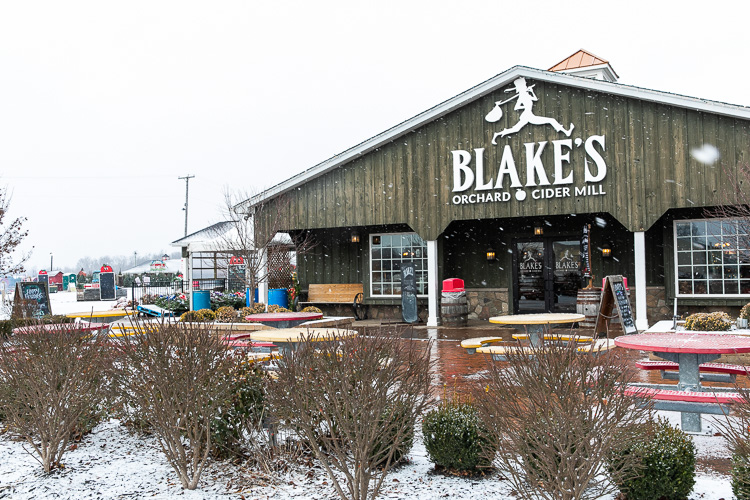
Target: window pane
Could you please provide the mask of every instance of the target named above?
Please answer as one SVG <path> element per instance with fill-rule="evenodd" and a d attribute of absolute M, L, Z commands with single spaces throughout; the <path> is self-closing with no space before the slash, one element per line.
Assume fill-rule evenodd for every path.
<path fill-rule="evenodd" d="M 750 294 L 750 280 L 741 280 L 740 283 L 740 293 L 745 294 Z"/>
<path fill-rule="evenodd" d="M 678 279 L 682 280 L 683 279 L 690 279 L 692 276 L 692 268 L 689 266 L 679 266 L 678 269 Z"/>
<path fill-rule="evenodd" d="M 691 238 L 677 238 L 677 250 L 680 251 L 685 251 L 690 250 L 692 249 Z"/>
<path fill-rule="evenodd" d="M 678 237 L 691 236 L 691 224 L 686 222 L 677 222 L 675 225 L 676 234 Z"/>
<path fill-rule="evenodd" d="M 693 252 L 693 264 L 706 264 L 707 262 L 707 253 L 703 251 L 699 251 L 701 252 Z"/>
<path fill-rule="evenodd" d="M 692 228 L 692 234 L 695 236 L 702 235 L 706 235 L 706 222 L 704 221 L 695 221 L 689 224 Z"/>
<path fill-rule="evenodd" d="M 707 241 L 706 237 L 702 236 L 700 237 L 696 237 L 692 238 L 692 248 L 695 250 L 705 250 L 707 245 Z"/>
<path fill-rule="evenodd" d="M 707 292 L 707 285 L 706 281 L 694 281 L 693 284 L 693 293 L 696 294 L 706 294 Z"/>
<path fill-rule="evenodd" d="M 724 281 L 724 293 L 727 294 L 737 294 L 738 292 L 738 282 L 736 281 Z"/>
<path fill-rule="evenodd" d="M 708 274 L 709 279 L 714 280 L 721 280 L 723 276 L 722 275 L 722 267 L 718 266 L 709 266 L 709 276 Z"/>
<path fill-rule="evenodd" d="M 680 294 L 692 294 L 692 281 L 681 281 L 683 280 L 679 281 L 679 285 L 678 289 Z"/>
<path fill-rule="evenodd" d="M 723 294 L 723 283 L 722 281 L 718 281 L 710 280 L 709 283 L 709 294 Z"/>
<path fill-rule="evenodd" d="M 693 278 L 696 279 L 706 279 L 707 277 L 707 268 L 703 266 L 699 266 L 701 267 L 694 267 L 693 270 Z"/>
<path fill-rule="evenodd" d="M 750 279 L 750 265 L 743 265 L 739 267 L 739 270 L 740 278 L 745 279 Z"/>

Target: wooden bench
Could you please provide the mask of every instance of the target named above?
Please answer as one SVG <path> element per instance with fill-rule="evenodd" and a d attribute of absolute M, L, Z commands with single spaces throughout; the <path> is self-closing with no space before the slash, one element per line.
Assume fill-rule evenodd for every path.
<path fill-rule="evenodd" d="M 363 284 L 310 284 L 308 288 L 308 300 L 304 302 L 300 302 L 300 306 L 320 304 L 349 304 L 353 307 L 355 316 L 359 319 L 366 319 L 366 310 L 363 303 L 364 295 Z"/>

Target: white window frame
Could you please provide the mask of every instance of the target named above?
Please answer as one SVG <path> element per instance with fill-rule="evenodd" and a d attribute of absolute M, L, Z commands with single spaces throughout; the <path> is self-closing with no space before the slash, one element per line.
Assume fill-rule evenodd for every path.
<path fill-rule="evenodd" d="M 674 280 L 674 289 L 676 298 L 706 299 L 710 299 L 714 298 L 725 299 L 742 298 L 747 299 L 750 295 L 741 293 L 733 294 L 697 294 L 693 293 L 689 294 L 679 293 L 679 273 L 678 246 L 677 237 L 678 239 L 677 223 L 710 222 L 719 222 L 719 223 L 740 219 L 734 218 L 698 218 L 696 219 L 677 219 L 673 220 L 673 258 Z M 738 291 L 741 287 L 739 281 L 739 266 L 738 268 Z M 706 275 L 707 288 L 709 279 Z M 706 267 L 710 266 L 707 261 Z M 706 235 L 707 238 L 711 235 Z"/>
<path fill-rule="evenodd" d="M 378 236 L 382 238 L 384 236 L 392 236 L 413 235 L 420 236 L 415 232 L 398 232 L 394 233 L 373 233 L 368 236 L 369 254 L 368 258 L 369 262 L 369 296 L 374 299 L 377 298 L 400 298 L 402 294 L 393 294 L 387 295 L 381 294 L 375 295 L 373 292 L 373 270 L 372 266 L 373 262 L 373 247 L 372 243 L 373 237 Z M 427 267 L 419 271 L 425 274 L 425 289 L 429 290 L 428 270 Z M 428 258 L 427 241 L 423 239 L 424 245 L 424 260 L 427 264 Z M 417 294 L 417 297 L 422 298 L 427 298 L 429 294 Z"/>

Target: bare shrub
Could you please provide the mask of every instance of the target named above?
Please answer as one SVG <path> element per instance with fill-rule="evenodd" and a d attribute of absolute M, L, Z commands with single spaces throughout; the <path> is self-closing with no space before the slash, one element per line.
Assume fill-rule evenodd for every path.
<path fill-rule="evenodd" d="M 608 480 L 606 459 L 611 448 L 631 442 L 638 434 L 636 423 L 646 419 L 649 409 L 623 394 L 626 384 L 632 380 L 633 371 L 617 352 L 602 353 L 597 356 L 577 354 L 576 345 L 548 342 L 527 351 L 509 351 L 507 364 L 489 362 L 489 384 L 476 390 L 475 401 L 491 439 L 499 452 L 494 458 L 501 473 L 509 479 L 521 498 L 568 499 L 594 499 L 616 490 L 615 481 Z M 611 472 L 621 478 L 636 473 L 637 462 L 626 458 L 618 470 Z"/>
<path fill-rule="evenodd" d="M 732 455 L 732 465 L 731 472 L 733 493 L 738 500 L 745 500 L 750 499 L 750 389 L 736 384 L 735 389 L 741 396 L 740 401 L 734 404 L 730 415 L 726 415 L 723 420 L 716 419 L 717 426 L 727 441 L 728 447 Z"/>
<path fill-rule="evenodd" d="M 73 324 L 43 326 L 39 322 L 23 327 L 26 333 L 15 334 L 0 345 L 0 406 L 5 414 L 6 423 L 28 444 L 32 453 L 47 473 L 59 466 L 70 441 L 95 424 L 97 406 L 104 398 L 108 371 L 111 366 L 107 343 L 103 336 L 93 337 Z"/>
<path fill-rule="evenodd" d="M 220 337 L 211 332 L 211 324 L 181 322 L 173 324 L 165 323 L 149 327 L 136 323 L 135 334 L 123 337 L 123 351 L 126 361 L 120 373 L 121 385 L 130 404 L 135 407 L 138 418 L 149 425 L 169 463 L 177 473 L 184 488 L 195 489 L 212 447 L 211 421 L 220 413 L 222 403 L 226 402 L 232 368 L 235 362 Z"/>
<path fill-rule="evenodd" d="M 271 385 L 271 403 L 278 417 L 308 442 L 315 456 L 322 464 L 341 498 L 363 499 L 376 497 L 387 472 L 404 452 L 404 445 L 412 439 L 415 420 L 429 402 L 430 375 L 429 344 L 400 340 L 400 332 L 392 333 L 382 330 L 371 335 L 321 342 L 306 338 L 294 353 L 284 358 L 280 364 L 277 383 Z M 338 471 L 344 478 L 345 485 L 334 471 Z"/>

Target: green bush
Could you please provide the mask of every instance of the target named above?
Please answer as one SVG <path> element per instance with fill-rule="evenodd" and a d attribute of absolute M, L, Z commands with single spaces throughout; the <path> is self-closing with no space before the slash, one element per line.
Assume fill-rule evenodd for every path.
<path fill-rule="evenodd" d="M 210 309 L 202 309 L 197 311 L 198 321 L 205 322 L 210 322 L 216 320 L 216 314 Z"/>
<path fill-rule="evenodd" d="M 424 443 L 430 459 L 435 465 L 458 471 L 476 471 L 481 468 L 490 466 L 490 461 L 486 458 L 489 441 L 485 436 L 486 432 L 480 421 L 477 410 L 473 405 L 466 403 L 445 403 L 425 415 L 423 420 L 422 427 Z"/>
<path fill-rule="evenodd" d="M 408 412 L 403 406 L 385 410 L 381 418 L 385 421 L 399 420 L 403 424 L 396 427 L 389 427 L 389 431 L 380 436 L 373 448 L 372 456 L 378 461 L 382 460 L 384 464 L 400 429 L 405 429 L 405 436 L 398 448 L 394 450 L 390 464 L 398 464 L 410 450 L 413 446 L 414 430 L 413 422 L 408 420 L 410 417 Z"/>
<path fill-rule="evenodd" d="M 732 458 L 731 478 L 732 491 L 737 500 L 750 500 L 750 457 L 735 454 Z"/>
<path fill-rule="evenodd" d="M 672 426 L 666 419 L 660 419 L 643 425 L 641 437 L 633 446 L 615 450 L 611 454 L 608 466 L 610 471 L 619 469 L 624 457 L 630 454 L 637 454 L 642 467 L 637 475 L 623 480 L 618 486 L 621 492 L 625 494 L 629 500 L 650 500 L 654 499 L 677 500 L 686 499 L 693 488 L 695 480 L 696 451 L 691 438 L 681 430 Z"/>
<path fill-rule="evenodd" d="M 686 330 L 701 331 L 726 331 L 730 329 L 732 325 L 732 321 L 728 314 L 724 312 L 714 312 L 710 313 L 697 313 L 687 316 L 684 326 Z"/>
<path fill-rule="evenodd" d="M 216 310 L 216 321 L 222 323 L 232 323 L 236 321 L 238 317 L 238 313 L 233 307 L 227 306 L 222 306 Z"/>
<path fill-rule="evenodd" d="M 268 306 L 268 313 L 273 313 L 292 312 L 292 311 L 288 309 L 275 304 L 273 304 Z"/>
<path fill-rule="evenodd" d="M 239 359 L 232 372 L 231 389 L 228 394 L 227 400 L 220 408 L 219 414 L 214 418 L 211 427 L 215 455 L 220 458 L 240 455 L 241 451 L 242 438 L 246 430 L 258 429 L 267 412 L 265 405 L 265 372 L 254 363 Z"/>
<path fill-rule="evenodd" d="M 739 316 L 739 318 L 743 319 L 747 319 L 750 320 L 750 303 L 749 303 L 745 305 L 744 305 L 741 310 Z"/>

